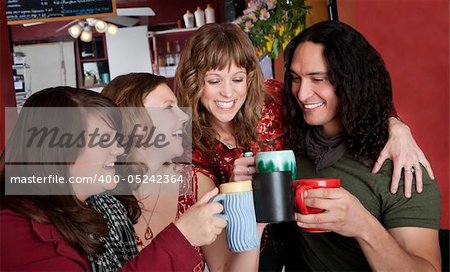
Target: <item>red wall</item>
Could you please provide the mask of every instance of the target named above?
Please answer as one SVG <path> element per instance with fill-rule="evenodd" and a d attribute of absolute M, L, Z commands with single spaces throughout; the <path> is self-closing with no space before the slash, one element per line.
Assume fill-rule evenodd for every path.
<path fill-rule="evenodd" d="M 1 127 L 0 132 L 0 152 L 2 151 L 5 143 L 5 107 L 15 107 L 16 103 L 13 82 L 12 62 L 11 60 L 10 45 L 8 31 L 6 20 L 6 6 L 2 3 L 0 6 L 0 49 L 1 53 L 0 64 L 0 73 L 1 77 L 0 92 L 0 123 Z"/>
<path fill-rule="evenodd" d="M 392 78 L 395 104 L 399 114 L 411 128 L 415 138 L 431 163 L 438 183 L 442 192 L 443 208 L 441 226 L 449 230 L 449 82 L 449 0 L 367 0 L 363 1 L 351 0 L 338 0 L 340 20 L 353 26 L 363 34 L 382 55 L 390 72 Z"/>

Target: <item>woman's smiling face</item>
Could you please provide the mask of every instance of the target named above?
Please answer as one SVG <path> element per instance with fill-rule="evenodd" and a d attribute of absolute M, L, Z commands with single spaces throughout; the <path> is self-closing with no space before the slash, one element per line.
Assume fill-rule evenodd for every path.
<path fill-rule="evenodd" d="M 200 101 L 208 112 L 208 116 L 213 124 L 226 124 L 232 121 L 246 100 L 247 94 L 247 72 L 245 68 L 237 67 L 233 62 L 231 65 L 221 70 L 210 70 L 206 72 L 204 80 L 204 87 Z"/>
<path fill-rule="evenodd" d="M 166 145 L 163 147 L 154 147 L 151 152 L 147 152 L 154 162 L 156 158 L 163 163 L 168 161 L 175 157 L 182 155 L 184 151 L 182 146 L 183 134 L 183 127 L 185 122 L 189 120 L 188 115 L 181 110 L 178 106 L 177 99 L 167 84 L 160 84 L 144 98 L 143 103 L 149 113 L 155 129 L 153 136 L 153 138 L 159 135 L 164 135 Z"/>
<path fill-rule="evenodd" d="M 69 166 L 68 172 L 70 177 L 79 180 L 89 180 L 93 183 L 83 182 L 85 183 L 73 183 L 72 187 L 76 196 L 83 201 L 88 197 L 105 191 L 114 189 L 117 184 L 114 180 L 115 170 L 115 163 L 118 157 L 124 153 L 124 149 L 118 143 L 116 139 L 116 131 L 107 124 L 101 117 L 93 116 L 87 117 L 87 127 L 85 135 L 101 135 L 95 138 L 92 144 L 90 139 L 81 151 L 73 165 Z M 106 181 L 111 179 L 111 183 Z"/>

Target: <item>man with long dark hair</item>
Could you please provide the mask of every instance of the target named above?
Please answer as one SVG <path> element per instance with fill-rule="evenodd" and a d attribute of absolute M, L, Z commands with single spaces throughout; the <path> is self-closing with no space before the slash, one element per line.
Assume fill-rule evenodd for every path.
<path fill-rule="evenodd" d="M 339 271 L 383 270 L 392 271 L 440 271 L 440 258 L 438 236 L 441 200 L 438 185 L 426 175 L 423 176 L 424 191 L 409 199 L 401 194 L 394 195 L 389 192 L 390 177 L 392 173 L 392 163 L 388 160 L 376 176 L 370 170 L 388 138 L 388 119 L 392 110 L 392 93 L 390 76 L 380 55 L 359 32 L 344 23 L 328 21 L 316 24 L 301 33 L 291 41 L 286 50 L 286 90 L 287 104 L 285 112 L 287 144 L 297 152 L 298 170 L 297 178 L 333 177 L 341 179 L 341 188 L 306 190 L 305 201 L 307 206 L 324 209 L 325 213 L 308 215 L 295 214 L 298 226 L 288 240 L 291 256 L 302 258 L 308 269 L 319 271 L 333 270 Z M 402 175 L 401 186 L 405 177 L 421 170 L 417 167 L 407 167 Z M 308 233 L 300 228 L 318 228 L 330 231 L 323 233 Z"/>

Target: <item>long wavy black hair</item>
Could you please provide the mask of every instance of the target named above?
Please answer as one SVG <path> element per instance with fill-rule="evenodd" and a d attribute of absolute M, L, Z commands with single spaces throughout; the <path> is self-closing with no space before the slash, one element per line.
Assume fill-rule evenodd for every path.
<path fill-rule="evenodd" d="M 295 50 L 301 43 L 310 42 L 323 45 L 323 55 L 328 71 L 328 79 L 335 88 L 336 94 L 340 99 L 341 103 L 340 115 L 342 124 L 347 135 L 348 151 L 357 158 L 363 157 L 372 159 L 376 159 L 388 139 L 388 118 L 392 110 L 392 90 L 390 76 L 380 55 L 359 32 L 344 23 L 335 21 L 324 21 L 311 26 L 292 39 L 286 48 L 284 57 L 285 63 L 285 94 L 287 98 L 287 103 L 284 110 L 286 141 L 288 146 L 298 151 L 302 150 L 304 141 L 298 139 L 304 139 L 306 129 L 310 126 L 304 121 L 302 110 L 292 92 L 292 79 L 290 73 L 291 64 Z"/>

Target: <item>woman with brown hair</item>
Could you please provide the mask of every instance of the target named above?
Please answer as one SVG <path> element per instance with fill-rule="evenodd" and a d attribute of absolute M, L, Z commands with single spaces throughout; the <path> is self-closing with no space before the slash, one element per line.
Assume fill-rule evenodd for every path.
<path fill-rule="evenodd" d="M 186 47 L 183 51 L 175 77 L 175 92 L 182 106 L 192 108 L 193 122 L 192 126 L 193 142 L 193 162 L 199 166 L 218 185 L 230 181 L 230 177 L 233 171 L 233 161 L 241 156 L 246 151 L 253 151 L 279 149 L 283 148 L 282 131 L 282 113 L 281 109 L 282 101 L 281 83 L 272 80 L 264 81 L 255 51 L 247 35 L 231 22 L 222 24 L 209 24 L 201 27 L 189 41 Z M 254 167 L 236 169 L 235 174 L 245 174 L 247 179 L 254 171 Z"/>
<path fill-rule="evenodd" d="M 1 258 L 0 270 L 64 271 L 117 270 L 131 271 L 190 270 L 201 261 L 200 256 L 186 237 L 192 236 L 192 221 L 198 221 L 209 230 L 211 220 L 215 219 L 214 214 L 222 210 L 219 203 L 206 204 L 207 199 L 218 192 L 211 192 L 174 224 L 170 225 L 155 238 L 151 244 L 135 257 L 136 250 L 132 221 L 137 220 L 140 212 L 135 199 L 125 196 L 97 195 L 115 188 L 120 181 L 115 170 L 115 163 L 125 150 L 117 141 L 122 122 L 120 111 L 111 100 L 95 92 L 67 87 L 47 88 L 32 95 L 25 103 L 1 159 L 0 175 L 2 192 L 0 217 L 1 231 Z M 124 255 L 113 255 L 123 263 L 117 264 L 114 259 L 96 266 L 89 265 L 88 257 L 94 259 L 106 253 L 108 257 L 115 253 L 114 247 L 122 247 Z M 116 210 L 113 216 L 103 213 L 101 209 L 93 209 L 87 204 L 93 197 L 102 199 Z M 202 232 L 207 243 L 215 239 L 216 235 Z M 118 234 L 119 241 L 109 239 Z M 197 216 L 205 213 L 204 218 Z"/>
<path fill-rule="evenodd" d="M 121 107 L 124 118 L 124 134 L 130 139 L 125 146 L 127 151 L 122 160 L 124 166 L 120 172 L 121 175 L 135 177 L 132 187 L 134 196 L 140 201 L 142 216 L 134 226 L 137 236 L 138 248 L 143 251 L 152 241 L 154 236 L 158 234 L 163 228 L 177 220 L 205 195 L 216 186 L 209 178 L 196 170 L 184 153 L 183 140 L 189 137 L 184 128 L 184 124 L 188 119 L 186 114 L 179 108 L 177 99 L 166 83 L 164 77 L 146 73 L 133 73 L 119 76 L 113 80 L 103 89 L 102 94 L 112 99 Z M 195 246 L 200 247 L 209 271 L 257 271 L 258 254 L 257 250 L 239 253 L 231 253 L 227 248 L 225 233 L 221 233 L 221 227 L 210 230 L 218 236 L 216 241 L 207 243 L 191 242 Z M 176 177 L 177 183 L 168 182 L 163 185 L 151 182 L 151 176 L 157 178 L 163 176 Z M 197 222 L 192 221 L 191 225 L 201 240 L 205 234 L 201 232 L 204 227 Z M 140 182 L 136 177 L 150 177 L 147 183 Z M 195 268 L 196 271 L 205 269 L 203 262 Z M 157 138 L 165 140 L 153 145 Z M 222 221 L 219 226 L 224 227 L 226 221 Z"/>

